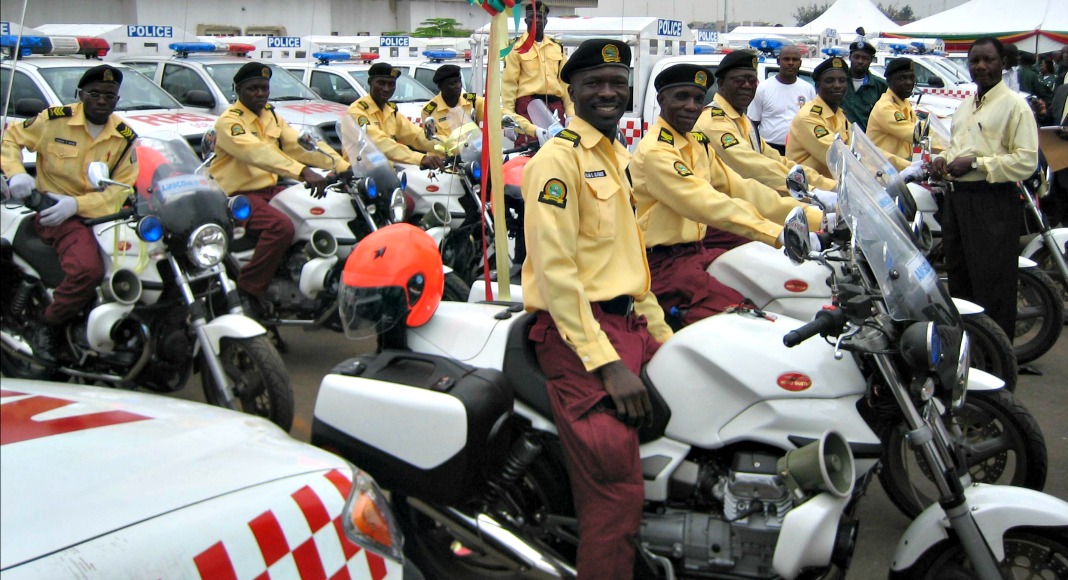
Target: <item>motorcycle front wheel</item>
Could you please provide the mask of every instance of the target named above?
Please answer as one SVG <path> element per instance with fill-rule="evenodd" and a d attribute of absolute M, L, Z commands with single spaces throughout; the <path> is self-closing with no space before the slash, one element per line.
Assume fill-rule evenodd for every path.
<path fill-rule="evenodd" d="M 1003 578 L 1068 578 L 1068 532 L 1065 528 L 1021 527 L 1007 531 L 1003 539 L 1005 558 L 999 565 Z M 931 580 L 971 580 L 977 576 L 961 544 L 954 536 L 931 547 L 909 569 L 891 572 L 890 579 Z"/>
<path fill-rule="evenodd" d="M 227 376 L 234 383 L 235 401 L 239 411 L 266 418 L 288 432 L 292 425 L 294 414 L 294 400 L 287 370 L 280 356 L 265 334 L 249 338 L 222 338 L 220 345 L 220 361 Z M 217 406 L 228 407 L 205 361 L 201 361 L 200 372 L 207 403 Z"/>
<path fill-rule="evenodd" d="M 1044 487 L 1048 465 L 1046 445 L 1038 424 L 1027 410 L 1006 390 L 969 393 L 962 408 L 954 412 L 946 425 L 963 451 L 964 459 L 974 482 L 1017 486 L 1040 490 Z M 884 441 L 884 452 L 879 479 L 890 500 L 909 518 L 914 518 L 939 497 L 928 463 L 908 443 L 905 424 L 900 424 L 889 429 Z"/>
<path fill-rule="evenodd" d="M 459 276 L 454 271 L 445 275 L 444 286 L 444 290 L 442 300 L 446 301 L 463 302 L 467 302 L 470 294 L 470 286 Z"/>
<path fill-rule="evenodd" d="M 1015 391 L 1018 375 L 1018 364 L 1012 344 L 1005 332 L 985 313 L 962 315 L 964 330 L 968 332 L 971 338 L 971 367 L 980 369 L 1002 379 L 1005 383 L 1005 388 L 1010 391 Z"/>
<path fill-rule="evenodd" d="M 1058 289 L 1047 275 L 1038 268 L 1025 268 L 1018 271 L 1017 314 L 1013 347 L 1018 363 L 1025 363 L 1037 359 L 1048 352 L 1056 343 L 1060 336 L 1063 326 L 1063 311 L 1064 305 Z"/>
<path fill-rule="evenodd" d="M 1068 280 L 1065 279 L 1054 262 L 1053 256 L 1047 248 L 1043 246 L 1037 250 L 1031 258 L 1034 261 L 1038 263 L 1038 267 L 1049 277 L 1058 291 L 1062 302 L 1062 310 L 1064 318 L 1064 323 L 1068 325 Z M 1068 254 L 1063 254 L 1066 261 L 1068 259 Z"/>

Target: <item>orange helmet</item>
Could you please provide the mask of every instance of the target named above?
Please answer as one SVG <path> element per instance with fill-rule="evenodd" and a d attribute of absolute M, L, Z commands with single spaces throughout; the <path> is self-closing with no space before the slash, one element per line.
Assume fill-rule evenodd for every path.
<path fill-rule="evenodd" d="M 157 175 L 157 171 L 163 168 L 167 172 L 168 162 L 165 156 L 153 147 L 143 145 L 139 145 L 135 148 L 138 165 L 138 176 L 136 182 L 136 189 L 139 194 L 146 198 L 151 198 L 151 189 L 156 181 L 161 177 Z"/>
<path fill-rule="evenodd" d="M 418 227 L 403 222 L 386 226 L 370 234 L 360 241 L 348 257 L 341 275 L 341 288 L 339 294 L 339 311 L 346 334 L 349 338 L 363 338 L 387 331 L 402 322 L 411 327 L 422 326 L 432 317 L 442 298 L 444 290 L 444 276 L 442 259 L 438 248 L 432 237 Z"/>

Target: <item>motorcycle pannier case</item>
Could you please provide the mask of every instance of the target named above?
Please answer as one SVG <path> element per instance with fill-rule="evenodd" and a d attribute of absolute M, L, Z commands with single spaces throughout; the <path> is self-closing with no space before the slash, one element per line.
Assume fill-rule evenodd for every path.
<path fill-rule="evenodd" d="M 476 486 L 485 480 L 485 468 L 500 464 L 508 449 L 507 423 L 513 408 L 513 390 L 499 371 L 472 367 L 443 357 L 404 351 L 386 351 L 373 355 L 365 355 L 347 360 L 336 367 L 323 379 L 316 402 L 311 443 L 341 455 L 371 475 L 386 489 L 442 503 L 456 503 L 480 491 Z"/>

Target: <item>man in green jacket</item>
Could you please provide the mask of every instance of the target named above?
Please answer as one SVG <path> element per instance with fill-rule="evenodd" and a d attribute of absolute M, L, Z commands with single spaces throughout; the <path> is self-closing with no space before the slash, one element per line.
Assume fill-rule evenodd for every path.
<path fill-rule="evenodd" d="M 849 78 L 847 84 L 847 93 L 841 105 L 843 111 L 849 121 L 857 123 L 862 129 L 866 130 L 868 119 L 875 104 L 881 97 L 888 87 L 886 82 L 870 74 L 869 68 L 876 51 L 875 47 L 864 40 L 858 40 L 850 45 L 849 59 L 850 63 Z"/>

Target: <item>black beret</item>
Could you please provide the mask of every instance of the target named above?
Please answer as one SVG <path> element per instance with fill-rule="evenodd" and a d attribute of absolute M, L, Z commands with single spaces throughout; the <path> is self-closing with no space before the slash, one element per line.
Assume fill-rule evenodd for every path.
<path fill-rule="evenodd" d="M 239 85 L 246 81 L 256 79 L 270 79 L 272 75 L 272 70 L 269 66 L 253 61 L 242 66 L 233 77 L 233 84 Z"/>
<path fill-rule="evenodd" d="M 537 2 L 537 12 L 543 15 L 547 15 L 549 12 L 549 7 L 543 0 Z M 534 12 L 534 6 L 532 3 L 528 3 L 525 7 L 525 12 Z"/>
<path fill-rule="evenodd" d="M 703 90 L 707 90 L 710 83 L 708 70 L 701 66 L 692 64 L 676 64 L 666 68 L 659 73 L 654 80 L 654 87 L 658 92 L 669 87 L 680 86 L 684 85 L 697 87 Z"/>
<path fill-rule="evenodd" d="M 914 65 L 912 59 L 903 57 L 899 57 L 890 60 L 885 66 L 884 73 L 885 78 L 889 79 L 894 74 L 899 72 L 912 71 L 914 70 Z"/>
<path fill-rule="evenodd" d="M 569 58 L 561 70 L 560 77 L 563 82 L 570 83 L 571 74 L 579 71 L 604 66 L 618 66 L 629 69 L 631 60 L 631 50 L 625 42 L 611 39 L 590 39 L 582 42 Z"/>
<path fill-rule="evenodd" d="M 716 77 L 720 78 L 730 70 L 742 68 L 756 71 L 758 62 L 758 56 L 753 52 L 746 50 L 735 50 L 726 55 L 716 69 Z"/>
<path fill-rule="evenodd" d="M 838 69 L 846 71 L 848 68 L 843 58 L 839 57 L 833 57 L 824 60 L 820 64 L 816 66 L 813 72 L 813 79 L 818 82 L 822 75 L 829 70 Z"/>
<path fill-rule="evenodd" d="M 376 62 L 368 69 L 368 78 L 376 77 L 380 76 L 397 78 L 400 74 L 400 69 L 394 69 L 389 63 L 383 62 Z"/>
<path fill-rule="evenodd" d="M 101 82 L 107 82 L 121 85 L 123 74 L 119 69 L 107 64 L 101 64 L 87 70 L 80 79 L 77 86 L 79 89 L 90 83 Z"/>
<path fill-rule="evenodd" d="M 849 49 L 850 53 L 858 51 L 862 51 L 867 53 L 873 57 L 876 53 L 876 48 L 869 43 L 863 40 L 859 40 L 850 44 Z"/>
<path fill-rule="evenodd" d="M 453 78 L 460 78 L 460 69 L 457 65 L 447 64 L 439 67 L 433 76 L 432 80 L 434 84 L 438 84 L 446 80 Z"/>

